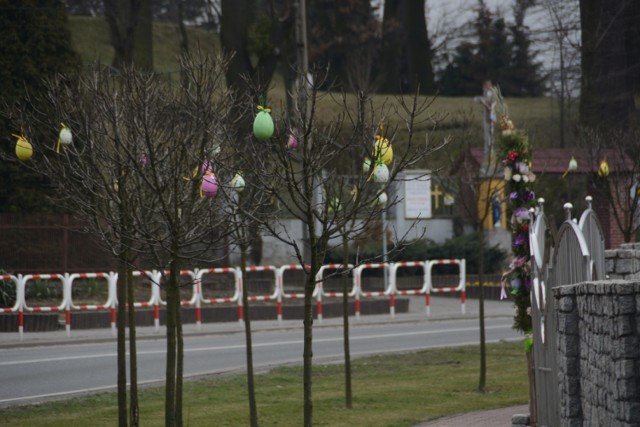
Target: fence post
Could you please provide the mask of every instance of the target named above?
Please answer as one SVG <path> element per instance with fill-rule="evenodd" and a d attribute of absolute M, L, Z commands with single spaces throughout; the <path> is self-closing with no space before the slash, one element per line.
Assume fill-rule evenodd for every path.
<path fill-rule="evenodd" d="M 460 280 L 459 284 L 460 292 L 461 310 L 462 316 L 466 314 L 466 259 L 461 259 L 459 264 L 460 276 Z"/>
<path fill-rule="evenodd" d="M 110 310 L 111 324 L 112 336 L 117 336 L 116 327 L 116 307 L 118 303 L 116 290 L 117 286 L 117 282 L 118 274 L 114 272 L 109 272 L 107 278 L 108 282 L 109 306 Z"/>
<path fill-rule="evenodd" d="M 238 320 L 241 324 L 244 319 L 243 304 L 243 293 L 244 291 L 242 277 L 242 273 L 239 267 L 236 267 L 235 269 L 236 287 L 238 295 L 237 306 L 237 313 Z"/>
<path fill-rule="evenodd" d="M 62 282 L 63 286 L 63 301 L 61 305 L 65 312 L 65 324 L 66 336 L 69 337 L 71 336 L 71 297 L 72 283 L 76 276 L 74 275 L 69 275 L 68 273 L 64 273 L 64 275 L 58 275 Z"/>
<path fill-rule="evenodd" d="M 18 313 L 18 325 L 19 337 L 20 341 L 24 341 L 24 312 L 26 304 L 25 292 L 26 282 L 25 276 L 20 273 L 17 277 L 16 288 L 17 286 L 17 301 L 16 301 Z"/>

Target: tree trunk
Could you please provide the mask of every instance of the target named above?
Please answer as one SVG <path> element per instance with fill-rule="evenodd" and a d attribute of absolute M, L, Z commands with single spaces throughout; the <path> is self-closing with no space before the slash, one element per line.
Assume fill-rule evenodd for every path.
<path fill-rule="evenodd" d="M 407 41 L 407 54 L 412 92 L 415 93 L 419 90 L 419 94 L 431 94 L 435 93 L 434 73 L 431 61 L 432 57 L 431 45 L 429 40 L 426 22 L 425 1 L 406 1 L 405 12 L 405 22 L 408 34 Z"/>
<path fill-rule="evenodd" d="M 304 303 L 304 321 L 303 319 L 304 335 L 303 366 L 303 377 L 304 419 L 304 427 L 311 427 L 313 424 L 313 410 L 312 387 L 312 360 L 313 356 L 312 339 L 313 314 L 312 305 L 312 296 L 315 286 L 315 275 L 318 270 L 314 244 L 311 244 L 311 268 L 306 277 Z M 315 228 L 311 225 L 310 228 Z"/>
<path fill-rule="evenodd" d="M 165 402 L 165 427 L 176 427 L 176 388 L 177 366 L 177 311 L 179 307 L 179 263 L 175 258 L 171 263 L 170 274 L 166 294 L 166 320 L 167 342 L 166 369 Z M 177 271 L 178 274 L 172 274 Z"/>
<path fill-rule="evenodd" d="M 183 383 L 184 361 L 184 349 L 183 332 L 181 316 L 181 307 L 179 291 L 178 289 L 178 301 L 176 309 L 176 353 L 176 377 L 175 410 L 175 423 L 176 427 L 183 427 Z M 179 276 L 179 270 L 172 272 Z"/>
<path fill-rule="evenodd" d="M 133 271 L 129 264 L 126 270 L 127 299 L 128 303 L 129 344 L 129 356 L 130 388 L 130 397 L 129 420 L 130 426 L 135 427 L 139 426 L 139 412 L 137 380 L 137 353 L 136 334 L 135 303 L 133 279 Z M 131 262 L 131 250 L 127 250 L 127 257 Z"/>
<path fill-rule="evenodd" d="M 345 405 L 347 409 L 352 409 L 352 386 L 351 363 L 350 352 L 349 329 L 349 308 L 348 301 L 349 285 L 348 275 L 344 274 L 342 281 L 343 303 L 343 331 L 345 380 Z M 349 263 L 349 243 L 346 232 L 343 236 L 343 264 L 345 271 L 347 266 Z"/>
<path fill-rule="evenodd" d="M 633 107 L 633 95 L 631 73 L 628 64 L 631 60 L 627 56 L 625 41 L 625 11 L 627 0 L 580 0 L 582 74 L 581 85 L 580 119 L 583 124 L 590 127 L 603 127 L 607 129 L 626 128 L 629 123 L 629 117 Z"/>
<path fill-rule="evenodd" d="M 247 367 L 247 381 L 249 404 L 250 427 L 258 427 L 258 417 L 255 393 L 254 372 L 253 362 L 252 339 L 250 312 L 246 277 L 247 257 L 247 245 L 241 244 L 240 264 L 242 280 L 243 317 L 245 324 L 246 361 Z"/>
<path fill-rule="evenodd" d="M 478 264 L 479 314 L 480 344 L 480 373 L 478 389 L 479 392 L 484 393 L 486 386 L 486 346 L 485 323 L 484 294 L 484 231 L 483 224 L 480 222 L 478 236 L 478 253 L 479 257 Z"/>
<path fill-rule="evenodd" d="M 116 69 L 120 69 L 125 66 L 129 66 L 133 64 L 133 58 L 135 34 L 135 28 L 138 17 L 139 10 L 138 5 L 139 0 L 104 0 L 104 9 L 105 19 L 108 25 L 111 44 L 114 49 L 114 57 L 111 65 Z"/>
<path fill-rule="evenodd" d="M 133 59 L 135 67 L 141 70 L 151 72 L 153 71 L 153 25 L 152 0 L 136 0 L 135 3 L 138 8 L 138 19 L 135 26 L 134 38 Z"/>
<path fill-rule="evenodd" d="M 117 298 L 118 302 L 116 315 L 117 335 L 117 381 L 118 421 L 120 427 L 128 427 L 127 406 L 127 382 L 126 349 L 126 305 L 127 297 L 126 288 L 127 276 L 126 272 L 128 267 L 125 260 L 121 258 L 118 263 Z"/>

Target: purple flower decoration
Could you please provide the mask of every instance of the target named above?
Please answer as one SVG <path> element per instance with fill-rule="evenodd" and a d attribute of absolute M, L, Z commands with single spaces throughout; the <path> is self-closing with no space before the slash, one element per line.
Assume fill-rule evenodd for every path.
<path fill-rule="evenodd" d="M 526 202 L 533 200 L 535 198 L 535 194 L 534 192 L 529 190 L 530 191 L 526 191 L 523 196 L 523 200 Z"/>
<path fill-rule="evenodd" d="M 523 246 L 525 242 L 525 236 L 522 234 L 517 234 L 513 240 L 512 246 Z"/>
<path fill-rule="evenodd" d="M 525 208 L 521 207 L 514 210 L 514 215 L 513 213 L 515 220 L 519 223 L 521 223 L 530 219 L 529 211 Z"/>
<path fill-rule="evenodd" d="M 514 192 L 511 192 L 509 197 L 511 201 L 517 200 L 518 198 L 518 194 L 515 190 Z"/>
<path fill-rule="evenodd" d="M 526 277 L 524 284 L 527 291 L 528 293 L 531 289 L 532 281 L 530 277 L 528 277 L 527 279 Z"/>
<path fill-rule="evenodd" d="M 523 162 L 518 162 L 517 165 L 517 169 L 519 173 L 525 175 L 529 173 L 529 167 Z"/>

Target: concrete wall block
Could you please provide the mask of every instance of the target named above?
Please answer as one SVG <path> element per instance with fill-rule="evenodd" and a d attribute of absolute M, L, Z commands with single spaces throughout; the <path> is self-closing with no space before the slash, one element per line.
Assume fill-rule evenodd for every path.
<path fill-rule="evenodd" d="M 613 259 L 618 257 L 618 249 L 609 249 L 605 250 L 605 259 Z"/>
<path fill-rule="evenodd" d="M 606 274 L 610 274 L 615 273 L 616 258 L 606 258 L 605 261 L 605 268 Z"/>
<path fill-rule="evenodd" d="M 622 259 L 640 259 L 640 251 L 636 249 L 622 249 L 617 251 L 617 256 Z"/>
<path fill-rule="evenodd" d="M 640 270 L 640 264 L 637 259 L 633 258 L 621 258 L 616 261 L 615 273 L 620 274 L 634 273 Z"/>

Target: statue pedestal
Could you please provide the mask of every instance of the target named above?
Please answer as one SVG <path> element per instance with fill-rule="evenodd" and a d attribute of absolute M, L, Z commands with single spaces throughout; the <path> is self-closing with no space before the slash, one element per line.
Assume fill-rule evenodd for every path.
<path fill-rule="evenodd" d="M 492 228 L 494 229 L 485 230 L 485 238 L 486 242 L 489 246 L 493 246 L 497 245 L 508 254 L 512 253 L 511 252 L 511 235 L 510 231 L 504 228 Z"/>

